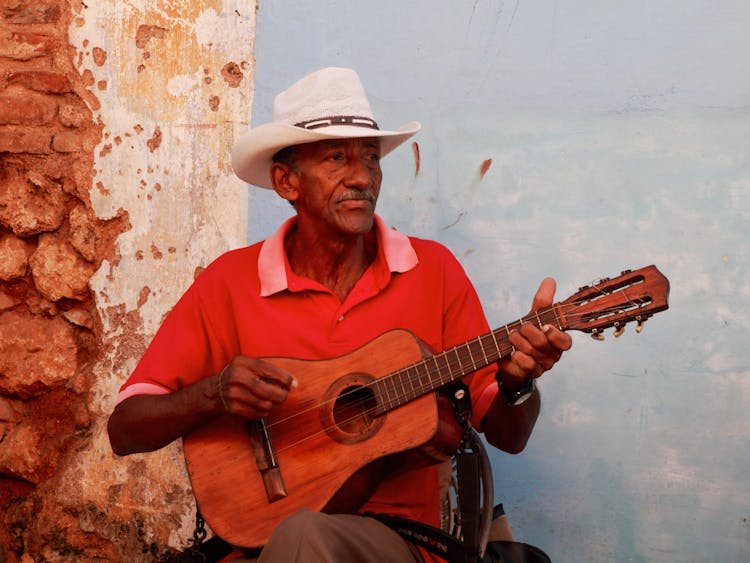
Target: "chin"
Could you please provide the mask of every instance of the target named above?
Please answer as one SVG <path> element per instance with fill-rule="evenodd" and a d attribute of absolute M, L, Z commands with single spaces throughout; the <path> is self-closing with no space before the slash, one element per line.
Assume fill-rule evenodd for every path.
<path fill-rule="evenodd" d="M 357 235 L 365 234 L 371 232 L 374 226 L 374 218 L 371 213 L 368 217 L 350 218 L 342 223 L 342 230 L 350 234 Z"/>

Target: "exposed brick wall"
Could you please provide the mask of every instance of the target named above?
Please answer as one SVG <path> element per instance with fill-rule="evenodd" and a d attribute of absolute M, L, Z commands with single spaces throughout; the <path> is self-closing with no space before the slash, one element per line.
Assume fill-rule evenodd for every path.
<path fill-rule="evenodd" d="M 114 239 L 129 226 L 124 212 L 104 223 L 94 215 L 88 195 L 93 183 L 94 150 L 102 135 L 102 124 L 94 122 L 92 111 L 99 103 L 89 89 L 92 84 L 77 72 L 67 34 L 76 0 L 0 0 L 0 561 L 14 562 L 30 556 L 34 560 L 89 560 L 87 553 L 108 559 L 108 548 L 93 535 L 71 534 L 65 530 L 65 518 L 46 500 L 67 457 L 90 442 L 91 415 L 87 406 L 87 394 L 91 386 L 91 368 L 101 350 L 100 325 L 88 281 L 105 259 L 116 263 Z"/>

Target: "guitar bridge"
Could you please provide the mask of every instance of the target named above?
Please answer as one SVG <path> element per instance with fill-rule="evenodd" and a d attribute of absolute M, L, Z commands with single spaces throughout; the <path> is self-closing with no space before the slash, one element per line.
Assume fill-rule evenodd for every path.
<path fill-rule="evenodd" d="M 251 438 L 252 449 L 255 457 L 257 466 L 261 474 L 264 484 L 268 501 L 270 503 L 280 500 L 288 496 L 266 424 L 262 418 L 257 420 L 248 420 L 247 425 Z"/>

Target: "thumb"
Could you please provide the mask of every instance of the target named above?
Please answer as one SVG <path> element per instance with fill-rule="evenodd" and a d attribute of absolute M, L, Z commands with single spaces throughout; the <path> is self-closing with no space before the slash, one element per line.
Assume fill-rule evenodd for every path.
<path fill-rule="evenodd" d="M 542 281 L 534 297 L 531 310 L 534 311 L 546 308 L 552 305 L 556 288 L 556 283 L 554 279 L 548 277 Z"/>

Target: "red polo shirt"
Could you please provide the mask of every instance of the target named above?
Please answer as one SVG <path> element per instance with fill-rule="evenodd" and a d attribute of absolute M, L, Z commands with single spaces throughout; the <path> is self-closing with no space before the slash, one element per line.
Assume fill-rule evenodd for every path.
<path fill-rule="evenodd" d="M 220 371 L 234 356 L 266 357 L 277 356 L 314 360 L 336 358 L 360 347 L 386 331 L 397 328 L 409 329 L 436 353 L 489 331 L 476 291 L 456 259 L 447 248 L 435 242 L 409 237 L 386 227 L 381 218 L 376 216 L 378 255 L 342 303 L 331 291 L 313 280 L 293 274 L 284 250 L 284 237 L 294 225 L 293 217 L 266 241 L 226 253 L 206 267 L 168 315 L 132 375 L 122 387 L 117 402 L 133 395 L 168 393 Z M 439 499 L 436 467 L 404 472 L 382 483 L 363 511 L 394 514 L 438 526 Z M 495 365 L 467 377 L 473 401 L 473 424 L 478 427 L 498 389 L 494 382 Z"/>

